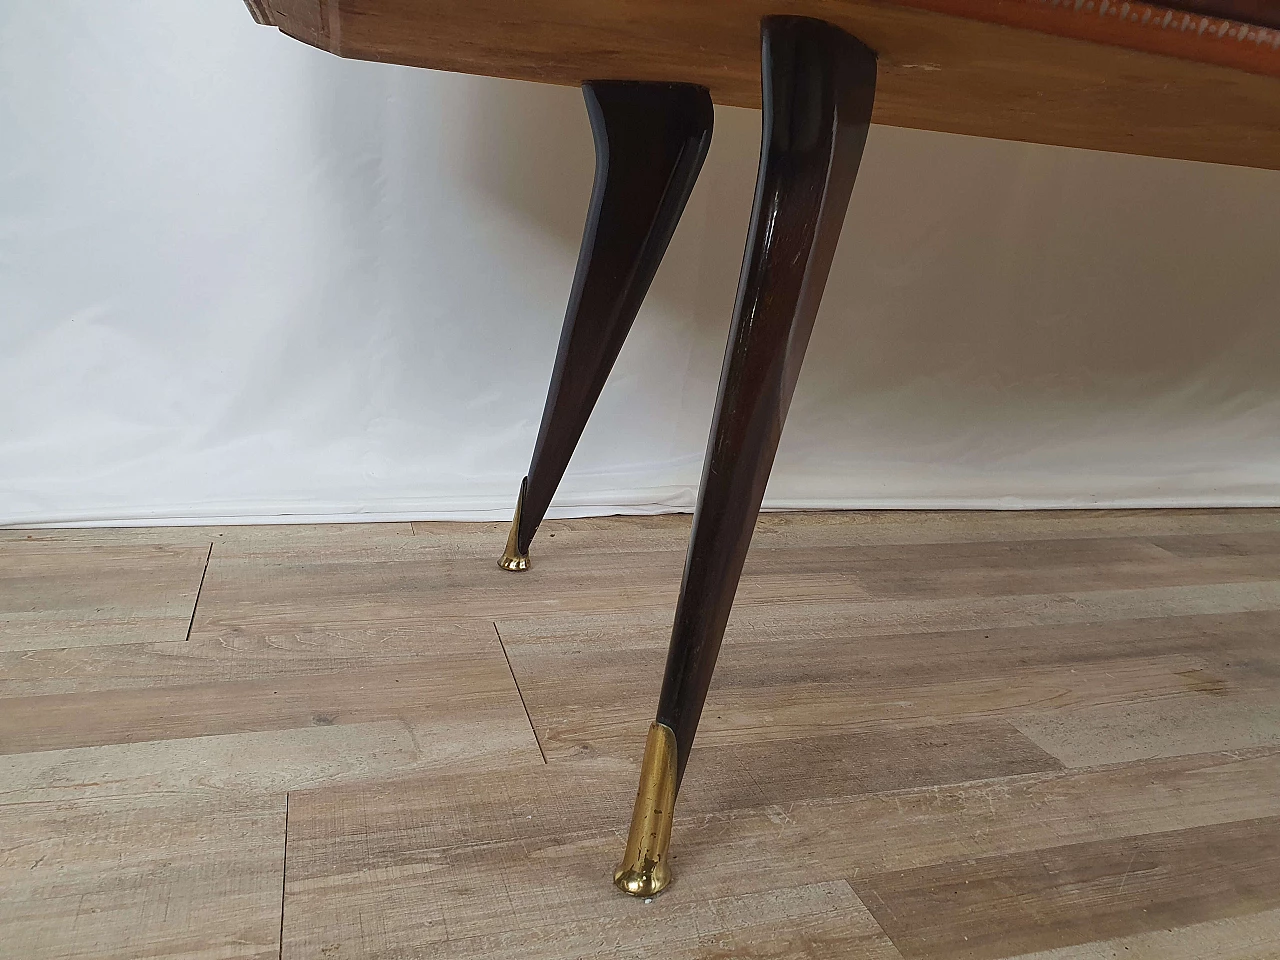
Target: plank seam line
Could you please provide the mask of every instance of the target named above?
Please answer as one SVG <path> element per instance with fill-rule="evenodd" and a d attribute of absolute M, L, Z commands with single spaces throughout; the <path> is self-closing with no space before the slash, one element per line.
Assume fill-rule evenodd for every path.
<path fill-rule="evenodd" d="M 532 733 L 534 737 L 544 764 L 547 764 L 547 759 L 534 725 L 518 681 L 499 631 L 497 623 L 493 621 L 495 632 L 514 683 Z"/>
<path fill-rule="evenodd" d="M 280 910 L 280 920 L 278 946 L 278 959 L 283 960 L 283 944 L 284 916 L 287 874 L 287 845 L 289 810 L 289 792 L 286 791 L 285 797 L 286 803 L 282 860 L 282 884 Z"/>
<path fill-rule="evenodd" d="M 863 909 L 881 935 L 892 945 L 896 954 L 904 958 L 909 955 L 905 944 L 899 944 L 888 930 L 880 921 L 870 909 L 866 901 L 857 891 L 849 878 L 845 877 L 839 879 L 849 891 L 850 895 L 862 905 Z M 893 916 L 892 910 L 877 890 L 873 890 L 877 899 L 888 913 Z"/>
<path fill-rule="evenodd" d="M 184 640 L 189 641 L 192 632 L 197 609 L 203 586 L 207 572 L 214 544 L 210 542 L 203 568 L 192 610 Z"/>

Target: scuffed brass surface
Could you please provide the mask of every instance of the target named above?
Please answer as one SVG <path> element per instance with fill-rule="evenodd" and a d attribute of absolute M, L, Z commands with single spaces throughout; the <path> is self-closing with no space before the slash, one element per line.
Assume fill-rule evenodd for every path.
<path fill-rule="evenodd" d="M 504 552 L 498 563 L 502 569 L 515 572 L 527 570 L 530 565 L 528 554 L 519 552 L 519 533 L 525 492 L 527 485 L 527 476 L 522 482 L 512 523 Z"/>
<path fill-rule="evenodd" d="M 655 721 L 649 730 L 629 835 L 623 858 L 615 871 L 614 884 L 623 892 L 639 897 L 653 896 L 670 884 L 671 872 L 667 861 L 672 828 L 677 776 L 677 751 L 675 735 L 671 728 Z"/>

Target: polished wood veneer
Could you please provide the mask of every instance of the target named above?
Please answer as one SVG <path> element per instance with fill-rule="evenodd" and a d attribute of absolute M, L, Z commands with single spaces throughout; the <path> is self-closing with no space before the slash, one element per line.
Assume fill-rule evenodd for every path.
<path fill-rule="evenodd" d="M 620 3 L 597 0 L 467 0 L 250 0 L 256 17 L 299 39 L 340 56 L 558 84 L 610 79 L 692 83 L 706 86 L 719 104 L 759 107 L 759 23 L 764 15 L 782 13 L 822 18 L 859 38 L 880 56 L 875 123 L 1060 145 L 1280 169 L 1280 31 L 1266 25 L 1280 18 L 1275 5 L 1239 0 L 1183 0 L 1193 11 L 1142 3 L 1054 0 L 901 0 L 873 3 L 860 0 L 648 0 Z M 1229 19 L 1251 14 L 1257 23 Z"/>

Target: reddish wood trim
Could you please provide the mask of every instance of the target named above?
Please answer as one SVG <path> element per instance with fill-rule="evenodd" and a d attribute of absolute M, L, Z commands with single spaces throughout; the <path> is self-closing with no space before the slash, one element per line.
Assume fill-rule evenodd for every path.
<path fill-rule="evenodd" d="M 1175 9 L 1184 10 L 1205 15 L 1230 19 L 1238 22 L 1276 29 L 1280 29 L 1280 0 L 1170 0 L 1166 5 Z"/>
<path fill-rule="evenodd" d="M 1256 74 L 1280 77 L 1280 2 L 1276 0 L 1171 0 L 1165 5 L 1127 0 L 858 0 L 875 6 L 908 8 L 1228 67 Z M 350 14 L 342 9 L 342 0 L 246 0 L 258 21 L 272 22 L 294 37 L 340 55 L 341 21 Z M 804 15 L 822 17 L 821 3 L 804 5 Z M 637 16 L 647 16 L 646 7 L 663 7 L 663 3 L 637 4 Z M 1250 15 L 1248 22 L 1218 14 Z M 834 7 L 849 5 L 839 0 L 826 0 Z"/>
<path fill-rule="evenodd" d="M 1111 0 L 888 0 L 889 5 L 913 8 L 1201 62 L 1211 63 L 1264 75 L 1280 76 L 1280 29 L 1148 3 Z M 1249 4 L 1220 0 L 1173 0 L 1177 3 L 1242 7 Z M 1280 12 L 1272 12 L 1272 18 L 1280 20 Z"/>

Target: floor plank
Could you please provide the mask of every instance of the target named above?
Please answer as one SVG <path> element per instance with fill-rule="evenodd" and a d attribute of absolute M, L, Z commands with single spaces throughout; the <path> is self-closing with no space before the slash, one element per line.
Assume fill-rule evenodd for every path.
<path fill-rule="evenodd" d="M 479 723 L 472 730 L 475 740 L 436 739 L 430 729 L 420 729 L 399 721 L 280 730 L 53 750 L 0 756 L 0 803 L 18 803 L 175 795 L 214 797 L 221 795 L 282 794 L 290 790 L 451 769 L 461 764 L 478 768 L 537 761 L 538 754 L 523 735 L 504 752 L 497 747 L 510 730 Z"/>
<path fill-rule="evenodd" d="M 570 957 L 576 960 L 644 960 L 656 956 L 678 960 L 728 960 L 737 956 L 775 960 L 901 960 L 901 956 L 843 880 L 751 894 L 687 901 L 667 898 L 640 905 L 619 904 L 615 893 L 596 893 L 608 905 L 598 916 L 548 925 L 527 925 L 516 920 L 497 932 L 437 940 L 430 937 L 431 922 L 416 928 L 417 936 L 406 936 L 406 929 L 389 923 L 368 926 L 356 953 L 351 948 L 350 932 L 337 923 L 312 923 L 300 929 L 286 909 L 284 958 L 361 956 L 374 960 L 404 960 L 426 956 L 448 960 L 516 960 L 533 956 Z M 405 916 L 416 910 L 413 901 L 400 904 Z M 433 925 L 448 928 L 447 920 L 441 919 Z"/>
<path fill-rule="evenodd" d="M 15 541 L 0 542 L 0 652 L 146 641 L 183 641 L 186 637 L 210 549 L 209 541 L 181 546 L 152 545 L 89 545 L 72 542 Z"/>
<path fill-rule="evenodd" d="M 1012 718 L 1010 722 L 1036 744 L 1068 766 L 1084 766 L 1276 744 L 1280 744 L 1280 704 L 1271 690 L 1244 696 L 1225 688 L 1216 693 L 1211 690 L 1208 694 L 1129 703 L 1100 705 L 1056 714 L 1033 714 Z"/>
<path fill-rule="evenodd" d="M 224 555 L 216 551 L 211 561 L 192 632 L 193 638 L 237 627 L 260 630 L 299 620 L 335 622 L 344 620 L 489 621 L 516 613 L 550 614 L 672 604 L 679 581 L 679 555 L 673 550 L 634 545 L 628 555 L 640 572 L 620 584 L 613 568 L 602 564 L 594 552 L 544 550 L 543 561 L 525 574 L 514 576 L 498 567 L 496 557 L 502 551 L 474 537 L 468 540 L 415 536 L 390 538 L 353 550 L 339 544 L 327 550 L 277 548 Z"/>
<path fill-rule="evenodd" d="M 1224 918 L 1243 916 L 1280 907 L 1280 818 L 1268 818 L 1072 845 L 940 865 L 864 878 L 853 883 L 855 890 L 907 960 L 993 960 L 1015 954 L 1168 929 Z"/>
<path fill-rule="evenodd" d="M 621 849 L 636 772 L 564 761 L 495 775 L 419 778 L 300 792 L 291 796 L 285 955 L 305 956 L 322 945 L 377 956 L 411 956 L 443 941 L 525 932 L 536 942 L 545 930 L 605 923 L 605 918 L 630 917 L 645 906 L 615 894 L 607 883 L 608 870 Z M 691 777 L 677 812 L 675 839 L 676 884 L 658 903 L 713 900 L 938 864 L 1222 823 L 1280 815 L 1280 749 L 1157 761 L 1080 771 L 1056 771 L 946 786 L 930 786 L 834 799 L 788 801 L 789 791 L 776 780 L 744 781 L 742 765 L 722 753 L 711 753 Z"/>
<path fill-rule="evenodd" d="M 336 674 L 370 668 L 401 666 L 409 668 L 447 664 L 452 657 L 467 658 L 467 651 L 492 647 L 492 655 L 500 656 L 492 624 L 480 620 L 434 621 L 427 625 L 412 619 L 368 620 L 352 618 L 327 619 L 298 616 L 286 621 L 276 620 L 261 624 L 240 621 L 218 630 L 204 629 L 188 642 L 119 644 L 108 647 L 74 647 L 0 653 L 0 698 L 109 691 Z"/>
<path fill-rule="evenodd" d="M 201 802 L 180 796 L 49 803 L 0 804 L 0 923 L 5 957 L 46 960 L 80 958 L 170 958 L 186 960 L 263 960 L 278 957 L 280 894 L 284 863 L 285 797 L 281 795 L 245 800 L 227 796 Z"/>
<path fill-rule="evenodd" d="M 750 570 L 758 580 L 782 578 L 794 586 L 807 587 L 810 579 L 825 583 L 833 578 L 853 580 L 874 598 L 928 598 L 958 596 L 1012 596 L 1060 591 L 1070 592 L 1186 586 L 1205 583 L 1258 582 L 1280 580 L 1280 556 L 1271 549 L 1272 539 L 1265 551 L 1197 555 L 1174 552 L 1142 537 L 1047 540 L 1003 540 L 999 542 L 829 546 L 824 552 L 759 544 L 751 551 Z M 1195 542 L 1198 538 L 1166 538 L 1165 543 Z M 785 564 L 777 553 L 788 554 Z"/>
<path fill-rule="evenodd" d="M 758 518 L 753 544 L 822 549 L 825 545 L 943 543 L 1013 540 L 1218 535 L 1280 530 L 1280 512 L 1270 508 L 1166 509 L 1111 510 L 1079 509 L 1028 511 L 991 511 L 961 510 L 803 511 L 765 512 Z M 537 550 L 553 535 L 575 549 L 584 543 L 596 546 L 602 541 L 647 540 L 685 545 L 690 531 L 692 517 L 684 513 L 649 516 L 584 518 L 545 520 L 539 529 Z M 448 536 L 459 532 L 468 537 L 504 542 L 509 524 L 455 524 L 417 520 L 411 525 L 416 534 Z"/>
<path fill-rule="evenodd" d="M 1002 721 L 979 720 L 905 727 L 883 724 L 851 734 L 731 743 L 714 748 L 717 767 L 740 772 L 735 785 L 739 793 L 720 797 L 731 808 L 758 805 L 763 795 L 769 803 L 782 804 L 1004 777 L 1060 769 L 1060 762 Z M 698 764 L 703 764 L 706 750 L 698 754 Z"/>
<path fill-rule="evenodd" d="M 1139 629 L 1141 620 L 1193 617 L 1222 617 L 1253 613 L 1259 616 L 1258 628 L 1276 622 L 1280 604 L 1280 580 L 1255 583 L 1204 584 L 1184 587 L 1086 591 L 999 597 L 967 597 L 915 600 L 797 600 L 788 597 L 759 603 L 735 603 L 725 640 L 762 633 L 765 637 L 833 635 L 847 637 L 892 636 L 970 631 L 977 633 L 1018 628 L 1041 629 L 1128 621 Z M 554 647 L 588 639 L 603 652 L 653 647 L 665 649 L 670 637 L 672 610 L 647 608 L 613 611 L 585 611 L 568 617 L 523 615 L 496 617 L 500 631 L 514 643 L 541 643 Z M 1033 651 L 1041 645 L 1032 642 L 1027 647 Z"/>
<path fill-rule="evenodd" d="M 876 678 L 795 683 L 775 690 L 756 688 L 714 688 L 700 728 L 699 746 L 716 749 L 726 744 L 758 742 L 858 731 L 866 725 L 928 723 L 976 718 L 1003 718 L 1035 710 L 1065 712 L 1097 704 L 1122 703 L 1187 695 L 1186 673 L 1202 673 L 1196 660 L 1179 657 L 1164 657 L 1058 669 L 1029 668 L 998 676 L 912 683 L 878 682 Z M 548 720 L 537 708 L 537 691 L 519 674 L 536 730 L 548 758 L 590 756 L 629 757 L 647 724 L 647 710 L 624 700 L 613 706 L 591 704 Z"/>
<path fill-rule="evenodd" d="M 1110 940 L 1080 944 L 1020 955 L 1016 960 L 1206 960 L 1274 960 L 1280 953 L 1280 910 L 1270 910 L 1258 913 L 1121 937 Z"/>
<path fill-rule="evenodd" d="M 869 642 L 847 635 L 787 636 L 764 639 L 726 638 L 699 732 L 699 743 L 706 746 L 836 733 L 886 721 L 904 723 L 975 717 L 1010 717 L 1036 711 L 1059 713 L 1104 703 L 1126 703 L 1194 693 L 1186 676 L 1215 676 L 1227 684 L 1235 678 L 1200 655 L 1206 647 L 1198 633 L 1180 645 L 1187 652 L 1122 659 L 1133 648 L 1121 645 L 1093 658 L 1087 645 L 1073 657 L 1065 645 L 1051 654 L 1024 654 L 1014 646 L 992 646 L 989 632 L 972 643 L 979 648 L 971 659 L 957 636 L 881 637 Z M 628 650 L 597 640 L 590 627 L 580 634 L 572 622 L 556 621 L 559 633 L 525 631 L 522 624 L 499 624 L 530 716 L 548 758 L 595 755 L 631 758 L 655 703 L 666 649 L 656 633 L 629 632 L 636 642 Z M 565 684 L 564 676 L 591 676 L 591 684 Z M 1178 650 L 1179 638 L 1164 644 L 1164 650 Z M 1056 650 L 1048 642 L 1036 650 Z"/>
<path fill-rule="evenodd" d="M 436 730 L 443 738 L 469 739 L 464 728 L 497 724 L 508 728 L 504 740 L 533 742 L 519 696 L 500 652 L 488 657 L 464 657 L 461 653 L 445 667 L 438 661 L 417 667 L 395 666 L 322 674 L 205 684 L 12 698 L 0 701 L 0 755 L 6 754 L 315 726 L 400 720 Z M 85 714 L 95 717 L 94 723 L 85 723 Z"/>
<path fill-rule="evenodd" d="M 319 550 L 339 546 L 347 550 L 353 543 L 383 541 L 390 537 L 414 536 L 412 523 L 365 523 L 137 526 L 53 527 L 30 528 L 0 527 L 0 542 L 13 541 L 91 545 L 151 545 L 184 546 L 212 542 L 220 553 L 234 553 L 237 549 L 263 550 L 275 548 L 296 551 L 305 546 Z M 1229 532 L 1237 529 L 1229 520 L 1214 523 L 1212 529 L 1219 532 Z M 453 525 L 469 529 L 474 540 L 479 524 Z M 1258 521 L 1254 521 L 1245 529 L 1258 529 Z M 1180 523 L 1172 532 L 1184 532 Z"/>

